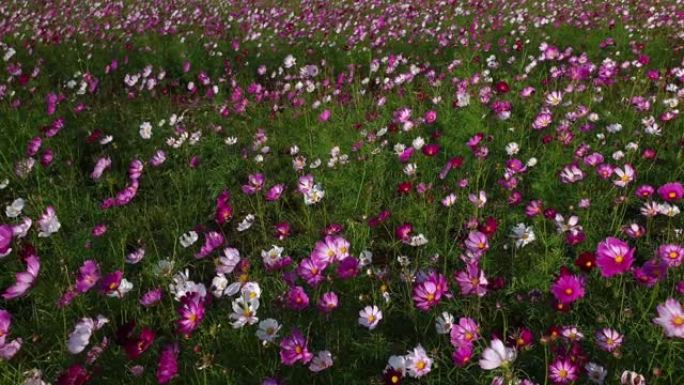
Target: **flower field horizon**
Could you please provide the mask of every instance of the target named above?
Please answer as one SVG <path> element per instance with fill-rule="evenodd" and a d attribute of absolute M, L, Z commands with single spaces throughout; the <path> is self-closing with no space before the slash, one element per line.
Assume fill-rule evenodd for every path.
<path fill-rule="evenodd" d="M 169 2 L 158 0 L 30 2 L 7 0 L 0 9 L 0 385 L 171 384 L 319 384 L 628 385 L 679 384 L 684 379 L 684 221 L 680 212 L 684 197 L 684 125 L 678 108 L 684 100 L 684 4 L 681 0 L 645 1 L 344 0 L 287 2 L 222 0 Z"/>

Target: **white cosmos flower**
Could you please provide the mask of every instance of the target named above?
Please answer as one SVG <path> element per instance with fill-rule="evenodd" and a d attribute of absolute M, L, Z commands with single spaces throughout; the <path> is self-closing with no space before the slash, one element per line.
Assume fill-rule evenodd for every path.
<path fill-rule="evenodd" d="M 424 349 L 421 345 L 419 345 L 416 347 L 406 355 L 406 361 L 407 371 L 409 376 L 414 378 L 418 378 L 422 377 L 427 374 L 431 371 L 431 367 L 433 360 L 429 357 Z"/>
<path fill-rule="evenodd" d="M 283 63 L 285 68 L 288 69 L 296 65 L 296 58 L 294 58 L 294 56 L 290 54 L 291 55 L 287 55 Z"/>
<path fill-rule="evenodd" d="M 490 347 L 485 349 L 479 362 L 480 367 L 485 370 L 492 370 L 508 364 L 514 361 L 516 357 L 516 353 L 515 349 L 505 347 L 502 341 L 498 339 L 491 340 Z"/>
<path fill-rule="evenodd" d="M 103 327 L 103 326 L 110 321 L 102 315 L 98 315 L 96 319 L 86 317 L 81 319 L 76 325 L 73 331 L 70 333 L 67 345 L 69 352 L 73 354 L 77 354 L 83 351 L 88 345 L 93 332 Z"/>
<path fill-rule="evenodd" d="M 6 206 L 6 210 L 5 212 L 7 217 L 10 218 L 14 218 L 18 217 L 21 213 L 25 205 L 25 200 L 21 198 L 16 198 L 10 205 Z"/>
<path fill-rule="evenodd" d="M 121 299 L 122 298 L 130 291 L 133 289 L 133 283 L 132 283 L 125 278 L 122 278 L 122 279 L 117 290 L 111 292 L 107 294 L 107 296 Z"/>
<path fill-rule="evenodd" d="M 332 355 L 330 351 L 325 350 L 319 352 L 313 359 L 310 365 L 309 364 L 309 369 L 313 372 L 319 372 L 329 368 L 333 366 L 333 360 Z"/>
<path fill-rule="evenodd" d="M 360 325 L 366 327 L 370 330 L 372 330 L 377 327 L 378 324 L 383 317 L 381 310 L 375 305 L 370 306 L 370 305 L 359 311 L 358 321 Z"/>
<path fill-rule="evenodd" d="M 452 328 L 453 324 L 455 320 L 453 315 L 448 312 L 443 312 L 439 317 L 438 315 L 436 322 L 435 327 L 438 334 L 449 334 Z"/>
<path fill-rule="evenodd" d="M 182 234 L 179 238 L 179 240 L 181 244 L 185 249 L 195 243 L 198 239 L 198 233 L 192 230 Z"/>
<path fill-rule="evenodd" d="M 274 343 L 282 326 L 274 319 L 271 318 L 260 321 L 257 329 L 256 335 L 259 339 L 265 343 Z"/>
<path fill-rule="evenodd" d="M 520 149 L 518 144 L 514 142 L 511 142 L 507 144 L 505 148 L 506 152 L 509 156 L 512 156 L 518 153 Z"/>
<path fill-rule="evenodd" d="M 43 214 L 39 220 L 39 224 L 40 230 L 38 236 L 41 237 L 48 237 L 57 232 L 58 232 L 61 227 L 61 225 L 58 219 L 55 211 L 52 206 L 48 206 Z"/>
<path fill-rule="evenodd" d="M 233 312 L 229 315 L 230 319 L 235 320 L 231 324 L 233 328 L 238 329 L 243 327 L 246 325 L 252 325 L 258 322 L 258 318 L 255 316 L 260 304 L 257 299 L 251 300 L 242 296 L 241 296 L 233 301 L 232 306 Z"/>
<path fill-rule="evenodd" d="M 386 366 L 386 370 L 388 369 L 392 369 L 396 371 L 401 373 L 403 377 L 406 373 L 406 360 L 405 356 L 401 356 L 393 355 L 388 360 L 388 365 Z"/>
<path fill-rule="evenodd" d="M 249 214 L 238 224 L 237 231 L 241 232 L 245 231 L 250 228 L 253 224 L 255 220 L 255 216 L 253 214 Z"/>
<path fill-rule="evenodd" d="M 142 139 L 149 140 L 152 136 L 152 127 L 151 123 L 146 121 L 141 124 L 139 128 L 139 133 Z"/>
<path fill-rule="evenodd" d="M 532 226 L 528 226 L 523 223 L 518 223 L 512 228 L 512 232 L 511 237 L 514 239 L 516 248 L 521 248 L 527 245 L 535 240 L 536 238 L 532 228 Z"/>

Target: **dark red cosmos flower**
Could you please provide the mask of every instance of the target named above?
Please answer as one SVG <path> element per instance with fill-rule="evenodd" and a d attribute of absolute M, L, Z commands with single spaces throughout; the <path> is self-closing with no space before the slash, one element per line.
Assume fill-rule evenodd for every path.
<path fill-rule="evenodd" d="M 383 376 L 384 383 L 387 385 L 397 385 L 401 384 L 402 380 L 402 373 L 395 369 L 391 368 L 387 370 L 386 370 Z"/>
<path fill-rule="evenodd" d="M 132 360 L 139 358 L 152 344 L 156 336 L 156 334 L 152 329 L 148 328 L 143 328 L 137 338 L 130 338 L 125 342 L 124 346 L 124 350 L 128 358 Z"/>
<path fill-rule="evenodd" d="M 507 82 L 503 81 L 500 81 L 495 84 L 495 89 L 497 93 L 504 94 L 508 93 L 510 90 L 510 88 Z"/>
<path fill-rule="evenodd" d="M 496 219 L 495 218 L 490 216 L 486 218 L 484 223 L 483 223 L 478 226 L 478 230 L 483 233 L 488 237 L 492 235 L 496 232 L 498 227 L 498 223 Z"/>
<path fill-rule="evenodd" d="M 430 143 L 423 146 L 422 149 L 423 154 L 429 157 L 435 156 L 439 153 L 440 147 L 439 145 L 434 143 Z"/>
<path fill-rule="evenodd" d="M 586 272 L 588 272 L 595 268 L 596 262 L 596 258 L 594 253 L 590 251 L 587 251 L 580 254 L 577 258 L 574 263 L 577 267 Z"/>
<path fill-rule="evenodd" d="M 398 184 L 397 191 L 400 195 L 405 195 L 411 192 L 412 188 L 412 183 L 409 181 L 405 181 L 407 182 L 402 182 Z"/>
<path fill-rule="evenodd" d="M 79 364 L 74 364 L 71 366 L 58 377 L 56 385 L 82 385 L 86 383 L 90 378 L 90 374 L 84 367 Z"/>

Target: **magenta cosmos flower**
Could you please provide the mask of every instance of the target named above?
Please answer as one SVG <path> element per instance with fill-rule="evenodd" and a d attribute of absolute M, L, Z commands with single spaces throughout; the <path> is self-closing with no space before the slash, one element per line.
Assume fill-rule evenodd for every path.
<path fill-rule="evenodd" d="M 4 224 L 0 226 L 0 257 L 8 255 L 11 251 L 11 245 L 13 237 L 13 228 L 9 225 Z"/>
<path fill-rule="evenodd" d="M 669 337 L 684 338 L 684 311 L 680 302 L 672 298 L 668 298 L 663 304 L 658 305 L 657 309 L 658 313 L 658 317 L 653 320 L 659 326 L 663 327 L 665 334 Z"/>
<path fill-rule="evenodd" d="M 199 325 L 202 321 L 205 315 L 205 300 L 197 293 L 191 292 L 181 298 L 181 305 L 177 310 L 179 317 L 176 323 L 178 332 L 187 335 L 191 334 Z"/>
<path fill-rule="evenodd" d="M 93 260 L 86 260 L 83 264 L 79 269 L 79 271 L 75 287 L 79 293 L 84 293 L 88 291 L 96 285 L 100 278 L 100 270 L 98 264 Z"/>
<path fill-rule="evenodd" d="M 165 384 L 171 381 L 178 373 L 178 362 L 179 348 L 178 343 L 173 343 L 167 345 L 163 348 L 159 358 L 159 361 L 156 374 L 158 384 Z"/>
<path fill-rule="evenodd" d="M 570 304 L 585 296 L 584 280 L 580 276 L 567 273 L 561 275 L 554 283 L 551 287 L 551 292 L 559 303 Z"/>
<path fill-rule="evenodd" d="M 280 344 L 280 354 L 281 362 L 285 365 L 290 366 L 294 365 L 297 361 L 301 361 L 302 364 L 306 364 L 313 358 L 313 354 L 309 352 L 307 341 L 298 329 L 294 329 L 291 334 L 283 339 Z"/>
<path fill-rule="evenodd" d="M 287 294 L 287 306 L 292 309 L 300 311 L 306 309 L 309 305 L 309 298 L 304 289 L 301 286 L 297 286 L 290 289 Z"/>
<path fill-rule="evenodd" d="M 634 248 L 629 248 L 627 243 L 619 239 L 613 237 L 609 237 L 598 244 L 596 252 L 596 263 L 600 270 L 603 277 L 611 277 L 615 275 L 622 274 L 630 269 L 634 261 Z"/>
<path fill-rule="evenodd" d="M 659 247 L 657 253 L 658 257 L 669 267 L 677 267 L 681 265 L 684 258 L 684 247 L 674 244 L 666 244 Z"/>
<path fill-rule="evenodd" d="M 684 187 L 681 183 L 677 182 L 671 182 L 663 185 L 659 187 L 657 191 L 659 195 L 663 200 L 671 202 L 681 200 L 684 196 Z"/>

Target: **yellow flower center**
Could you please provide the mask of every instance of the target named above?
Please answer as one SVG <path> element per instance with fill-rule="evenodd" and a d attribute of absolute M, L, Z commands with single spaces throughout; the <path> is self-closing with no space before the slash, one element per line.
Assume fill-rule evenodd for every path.
<path fill-rule="evenodd" d="M 614 260 L 618 263 L 622 263 L 624 259 L 625 258 L 621 255 L 617 255 Z"/>
<path fill-rule="evenodd" d="M 684 317 L 680 316 L 676 316 L 673 321 L 673 324 L 676 326 L 680 326 L 684 325 Z"/>
<path fill-rule="evenodd" d="M 571 288 L 566 288 L 565 290 L 565 294 L 568 295 L 572 295 L 573 293 L 573 289 Z"/>
<path fill-rule="evenodd" d="M 631 179 L 630 178 L 629 176 L 625 174 L 625 176 L 624 174 L 621 178 L 621 179 L 623 182 L 627 182 Z"/>
<path fill-rule="evenodd" d="M 559 372 L 559 377 L 562 378 L 566 378 L 568 375 L 568 371 L 564 369 L 561 369 Z"/>
<path fill-rule="evenodd" d="M 422 360 L 421 360 L 416 363 L 416 368 L 419 370 L 423 370 L 426 366 L 426 362 Z"/>
<path fill-rule="evenodd" d="M 298 344 L 295 348 L 295 352 L 298 354 L 301 354 L 302 353 L 302 349 Z"/>
<path fill-rule="evenodd" d="M 679 256 L 677 252 L 673 251 L 672 250 L 669 254 L 669 258 L 674 259 L 675 259 Z"/>
<path fill-rule="evenodd" d="M 397 375 L 393 375 L 390 380 L 391 380 L 391 383 L 396 384 L 399 382 L 399 377 Z"/>
<path fill-rule="evenodd" d="M 481 241 L 478 245 L 479 250 L 480 249 L 484 249 L 485 248 L 485 244 L 482 242 Z"/>
<path fill-rule="evenodd" d="M 669 198 L 674 199 L 676 197 L 676 193 L 673 191 L 674 192 L 670 192 L 668 195 Z"/>
<path fill-rule="evenodd" d="M 470 341 L 471 340 L 475 337 L 474 336 L 472 333 L 468 332 L 466 332 L 464 336 L 466 340 Z"/>
<path fill-rule="evenodd" d="M 429 294 L 428 294 L 426 298 L 428 302 L 432 302 L 434 300 L 435 296 L 435 295 L 431 293 Z"/>
<path fill-rule="evenodd" d="M 367 319 L 369 323 L 373 323 L 376 319 L 376 318 L 373 314 L 369 314 L 371 315 L 368 315 Z"/>

